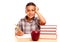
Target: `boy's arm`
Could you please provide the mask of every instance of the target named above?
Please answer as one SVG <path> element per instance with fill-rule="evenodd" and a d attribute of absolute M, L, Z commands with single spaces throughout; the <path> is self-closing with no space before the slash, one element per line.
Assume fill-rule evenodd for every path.
<path fill-rule="evenodd" d="M 21 36 L 25 33 L 20 30 L 18 25 L 16 25 L 15 31 L 15 35 L 20 36 Z"/>
<path fill-rule="evenodd" d="M 36 8 L 36 13 L 40 21 L 40 25 L 45 25 L 46 24 L 46 20 L 45 19 L 42 15 L 42 13 L 41 15 L 37 6 Z"/>

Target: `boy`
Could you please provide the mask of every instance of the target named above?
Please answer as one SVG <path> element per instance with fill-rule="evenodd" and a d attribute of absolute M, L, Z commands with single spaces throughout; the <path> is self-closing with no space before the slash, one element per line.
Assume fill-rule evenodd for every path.
<path fill-rule="evenodd" d="M 40 30 L 39 25 L 45 25 L 46 22 L 44 18 L 39 12 L 39 10 L 33 2 L 29 2 L 28 4 L 27 2 L 25 13 L 26 11 L 26 15 L 25 18 L 21 19 L 17 25 L 16 29 L 16 33 L 15 34 L 19 36 L 22 36 L 20 35 L 31 33 L 32 30 L 39 30 L 39 28 Z M 35 15 L 36 13 L 38 17 L 35 17 Z"/>

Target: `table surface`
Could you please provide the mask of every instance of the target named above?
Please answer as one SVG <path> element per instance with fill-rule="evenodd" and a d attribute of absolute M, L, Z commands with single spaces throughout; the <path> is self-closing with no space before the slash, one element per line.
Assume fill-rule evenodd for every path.
<path fill-rule="evenodd" d="M 57 42 L 57 40 L 50 40 L 44 39 L 40 39 L 37 41 L 32 41 L 31 38 L 16 38 L 16 40 L 15 38 L 16 42 Z"/>
<path fill-rule="evenodd" d="M 30 34 L 26 34 L 22 36 L 16 36 L 15 38 L 16 42 L 57 42 L 56 36 L 54 35 L 41 35 L 38 41 L 32 41 Z"/>

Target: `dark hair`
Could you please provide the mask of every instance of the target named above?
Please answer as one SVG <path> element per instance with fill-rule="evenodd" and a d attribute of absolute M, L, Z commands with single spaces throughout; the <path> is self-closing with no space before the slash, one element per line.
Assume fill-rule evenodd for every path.
<path fill-rule="evenodd" d="M 36 5 L 32 2 L 28 2 L 30 3 L 27 3 L 26 7 L 32 5 L 36 7 Z"/>

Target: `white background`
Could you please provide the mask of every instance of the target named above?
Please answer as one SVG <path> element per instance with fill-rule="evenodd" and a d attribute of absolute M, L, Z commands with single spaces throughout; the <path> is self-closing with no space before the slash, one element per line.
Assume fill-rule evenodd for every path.
<path fill-rule="evenodd" d="M 58 0 L 0 0 L 0 42 L 15 42 L 15 40 L 14 36 L 15 38 L 14 33 L 15 24 L 17 24 L 17 22 L 18 22 L 20 18 L 24 17 L 26 15 L 25 12 L 25 5 L 29 2 L 34 2 L 39 8 L 40 13 L 43 15 L 46 20 L 46 25 L 57 25 L 57 42 L 59 42 L 60 38 L 60 1 Z"/>

